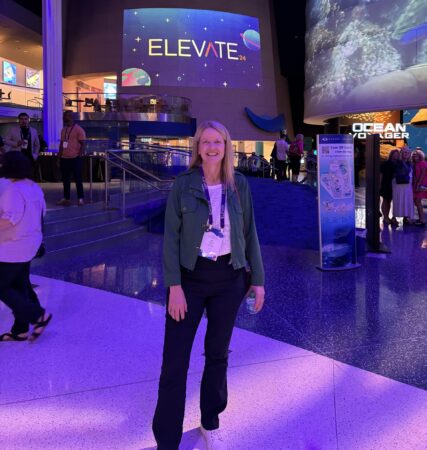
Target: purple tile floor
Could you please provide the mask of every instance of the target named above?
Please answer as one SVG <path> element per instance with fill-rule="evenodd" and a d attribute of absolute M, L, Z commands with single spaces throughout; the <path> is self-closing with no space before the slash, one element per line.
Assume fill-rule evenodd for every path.
<path fill-rule="evenodd" d="M 2 450 L 128 449 L 136 450 L 156 448 L 151 429 L 161 361 L 164 307 L 121 295 L 38 276 L 33 276 L 42 303 L 54 314 L 52 323 L 37 343 L 2 343 L 0 350 L 0 446 Z M 290 449 L 295 450 L 364 449 L 427 449 L 427 392 L 422 390 L 246 330 L 236 329 L 231 346 L 229 377 L 229 406 L 220 418 L 225 448 L 232 450 Z M 186 417 L 181 450 L 206 449 L 199 431 L 198 393 L 203 361 L 203 322 L 196 338 L 189 372 Z M 11 319 L 9 311 L 0 304 L 0 322 L 5 328 Z"/>

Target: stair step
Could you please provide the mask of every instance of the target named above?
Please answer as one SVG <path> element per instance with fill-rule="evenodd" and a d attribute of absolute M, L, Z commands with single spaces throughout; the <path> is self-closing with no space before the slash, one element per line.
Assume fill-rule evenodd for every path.
<path fill-rule="evenodd" d="M 45 241 L 47 252 L 74 246 L 83 245 L 99 239 L 107 238 L 120 233 L 132 230 L 139 227 L 133 219 L 127 219 L 123 220 L 119 220 L 87 228 L 48 236 L 45 237 Z"/>
<path fill-rule="evenodd" d="M 90 255 L 96 252 L 98 252 L 110 246 L 115 246 L 124 240 L 131 240 L 137 238 L 146 232 L 146 227 L 142 226 L 134 225 L 134 227 L 105 237 L 101 237 L 87 242 L 83 242 L 57 249 L 52 249 L 48 248 L 46 254 L 43 258 L 35 259 L 33 260 L 31 265 L 32 269 L 45 265 L 49 267 L 55 267 L 59 262 L 66 261 L 78 254 L 79 256 Z"/>
<path fill-rule="evenodd" d="M 44 234 L 46 237 L 51 235 L 79 230 L 86 228 L 104 224 L 110 222 L 116 221 L 120 219 L 122 213 L 118 210 L 105 210 L 90 214 L 74 217 L 61 218 L 55 221 L 45 221 L 44 228 Z"/>
<path fill-rule="evenodd" d="M 71 218 L 75 218 L 87 215 L 96 213 L 102 211 L 107 211 L 113 208 L 106 209 L 104 202 L 98 202 L 94 203 L 86 204 L 80 207 L 74 206 L 60 208 L 47 211 L 45 218 L 45 223 L 54 222 L 61 220 L 67 220 Z"/>

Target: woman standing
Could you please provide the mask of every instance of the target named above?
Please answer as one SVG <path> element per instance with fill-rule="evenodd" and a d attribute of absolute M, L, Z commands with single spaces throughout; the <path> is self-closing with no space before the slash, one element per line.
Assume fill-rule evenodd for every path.
<path fill-rule="evenodd" d="M 413 171 L 411 161 L 411 151 L 407 147 L 400 149 L 400 158 L 396 163 L 394 176 L 392 184 L 393 217 L 394 218 L 399 217 L 403 217 L 403 224 L 408 224 L 412 223 L 414 212 L 414 203 L 412 185 Z"/>
<path fill-rule="evenodd" d="M 390 219 L 389 215 L 393 196 L 392 186 L 396 168 L 396 164 L 400 157 L 399 150 L 395 149 L 389 153 L 388 160 L 382 163 L 380 169 L 380 195 L 382 198 L 381 211 L 383 215 L 383 223 L 386 225 L 394 224 L 398 224 L 397 219 L 393 217 L 394 220 Z"/>
<path fill-rule="evenodd" d="M 237 313 L 241 302 L 248 290 L 245 266 L 247 257 L 252 273 L 250 290 L 255 293 L 255 309 L 260 312 L 264 302 L 264 272 L 254 218 L 250 189 L 244 176 L 234 171 L 233 162 L 234 158 L 230 135 L 225 127 L 218 122 L 208 121 L 199 126 L 193 139 L 193 152 L 189 170 L 177 177 L 169 197 L 166 210 L 163 260 L 165 285 L 169 287 L 168 296 L 162 369 L 159 386 L 158 400 L 153 422 L 153 429 L 159 450 L 177 450 L 182 437 L 186 390 L 186 382 L 192 344 L 204 310 L 206 309 L 208 324 L 205 339 L 205 365 L 201 385 L 200 401 L 201 415 L 201 431 L 206 440 L 209 449 L 213 449 L 218 438 L 219 414 L 226 409 L 227 401 L 227 382 L 228 350 Z"/>
<path fill-rule="evenodd" d="M 420 226 L 425 226 L 424 214 L 423 209 L 422 200 L 427 198 L 427 163 L 425 160 L 425 156 L 423 150 L 415 150 L 412 154 L 412 159 L 414 166 L 413 188 L 413 192 L 414 202 L 418 212 L 418 219 L 414 224 Z"/>
<path fill-rule="evenodd" d="M 15 322 L 10 331 L 0 335 L 0 342 L 7 341 L 24 341 L 28 339 L 30 323 L 34 325 L 30 339 L 33 340 L 39 336 L 51 320 L 52 315 L 47 313 L 40 305 L 36 296 L 31 290 L 31 284 L 29 278 L 31 261 L 35 256 L 42 241 L 41 220 L 45 210 L 45 203 L 43 193 L 37 184 L 30 180 L 32 172 L 32 167 L 28 158 L 19 152 L 9 152 L 4 155 L 3 162 L 3 176 L 6 180 L 2 185 L 0 197 L 0 298 L 12 311 L 15 318 Z"/>

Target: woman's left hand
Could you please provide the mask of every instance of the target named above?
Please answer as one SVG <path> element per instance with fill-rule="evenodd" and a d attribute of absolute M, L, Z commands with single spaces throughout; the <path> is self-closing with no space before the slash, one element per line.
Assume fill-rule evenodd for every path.
<path fill-rule="evenodd" d="M 256 312 L 260 312 L 263 307 L 264 304 L 265 292 L 264 286 L 257 286 L 251 285 L 250 287 L 250 291 L 253 291 L 255 294 L 255 303 L 254 307 Z"/>

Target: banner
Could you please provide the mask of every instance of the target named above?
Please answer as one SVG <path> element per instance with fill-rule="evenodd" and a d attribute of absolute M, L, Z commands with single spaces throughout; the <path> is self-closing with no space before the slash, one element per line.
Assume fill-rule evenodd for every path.
<path fill-rule="evenodd" d="M 360 267 L 357 263 L 355 225 L 354 167 L 354 148 L 353 137 L 349 134 L 342 135 L 317 135 L 318 161 L 318 201 L 319 223 L 320 261 L 320 270 L 339 270 Z"/>

